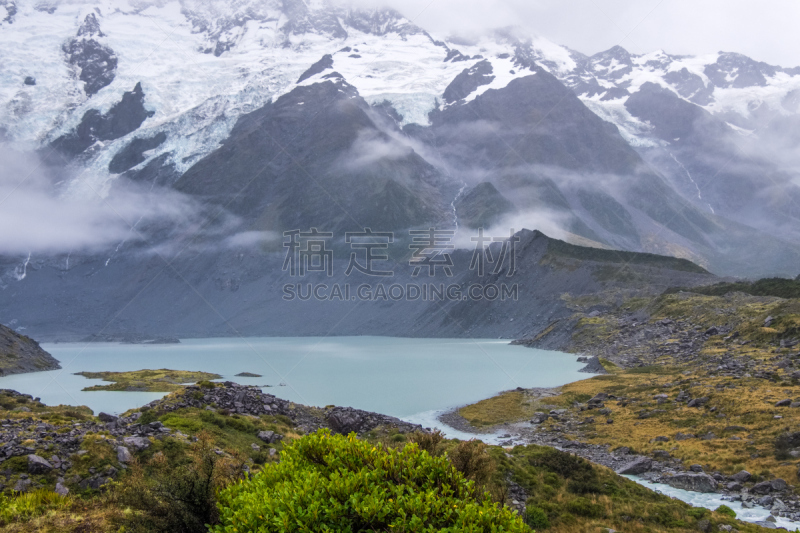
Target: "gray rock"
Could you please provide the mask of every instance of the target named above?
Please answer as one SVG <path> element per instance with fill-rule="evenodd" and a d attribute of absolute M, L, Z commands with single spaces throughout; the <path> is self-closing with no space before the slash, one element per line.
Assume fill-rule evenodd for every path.
<path fill-rule="evenodd" d="M 690 471 L 697 473 L 701 473 L 704 471 L 702 466 L 698 464 L 694 464 L 689 467 Z"/>
<path fill-rule="evenodd" d="M 531 420 L 532 425 L 533 424 L 540 424 L 544 422 L 548 419 L 548 415 L 545 413 L 536 413 Z"/>
<path fill-rule="evenodd" d="M 606 374 L 608 373 L 599 360 L 598 356 L 595 356 L 588 359 L 586 366 L 580 369 L 579 372 L 597 374 Z"/>
<path fill-rule="evenodd" d="M 698 530 L 705 533 L 708 533 L 712 531 L 712 526 L 711 522 L 707 519 L 703 519 L 699 521 L 698 520 L 697 526 L 696 524 Z"/>
<path fill-rule="evenodd" d="M 133 457 L 128 448 L 124 446 L 117 446 L 117 458 L 118 462 L 123 463 L 128 463 L 132 461 Z"/>
<path fill-rule="evenodd" d="M 32 482 L 31 480 L 26 478 L 24 479 L 20 478 L 14 486 L 13 490 L 17 492 L 26 492 L 30 489 Z"/>
<path fill-rule="evenodd" d="M 771 511 L 780 512 L 785 512 L 789 510 L 789 509 L 786 505 L 786 504 L 781 501 L 776 499 L 771 507 Z"/>
<path fill-rule="evenodd" d="M 625 464 L 617 470 L 617 474 L 637 475 L 642 474 L 652 469 L 652 460 L 646 457 L 639 457 Z"/>
<path fill-rule="evenodd" d="M 753 522 L 754 524 L 762 527 L 768 529 L 777 529 L 777 525 L 773 523 L 765 520 L 766 521 L 759 521 Z"/>
<path fill-rule="evenodd" d="M 272 431 L 262 431 L 258 433 L 257 437 L 263 441 L 271 444 L 276 443 L 282 440 L 283 436 Z"/>
<path fill-rule="evenodd" d="M 736 481 L 742 483 L 749 481 L 752 476 L 751 475 L 748 471 L 744 470 L 741 471 L 731 476 L 730 477 L 731 480 Z"/>
<path fill-rule="evenodd" d="M 67 496 L 69 493 L 69 488 L 66 487 L 61 483 L 60 482 L 56 484 L 54 491 L 62 496 Z"/>
<path fill-rule="evenodd" d="M 147 438 L 139 437 L 125 437 L 123 440 L 124 443 L 132 448 L 137 451 L 142 451 L 150 446 L 150 442 Z"/>
<path fill-rule="evenodd" d="M 767 494 L 773 490 L 771 481 L 765 481 L 756 484 L 752 487 L 751 492 L 758 494 Z"/>
<path fill-rule="evenodd" d="M 774 491 L 781 491 L 786 490 L 788 486 L 786 482 L 782 479 L 780 478 L 776 478 L 770 482 L 771 486 Z"/>
<path fill-rule="evenodd" d="M 736 482 L 731 482 L 726 485 L 726 489 L 730 491 L 740 491 L 743 487 L 742 483 Z"/>
<path fill-rule="evenodd" d="M 106 423 L 110 423 L 118 421 L 118 417 L 108 414 L 104 412 L 98 413 L 98 417 L 102 422 Z"/>
<path fill-rule="evenodd" d="M 30 454 L 32 455 L 28 455 L 28 472 L 32 474 L 43 474 L 47 473 L 53 469 L 52 464 L 43 458 L 34 454 Z"/>
<path fill-rule="evenodd" d="M 775 407 L 787 407 L 791 405 L 793 400 L 789 399 L 784 399 L 777 402 L 776 401 Z"/>
<path fill-rule="evenodd" d="M 676 488 L 706 493 L 716 492 L 717 486 L 717 481 L 709 475 L 701 473 L 680 473 L 664 479 L 665 483 Z"/>
<path fill-rule="evenodd" d="M 680 432 L 676 434 L 675 439 L 677 441 L 679 441 L 691 439 L 696 437 L 695 435 L 690 433 L 686 434 Z"/>
<path fill-rule="evenodd" d="M 702 398 L 697 398 L 692 400 L 688 402 L 688 407 L 696 407 L 698 408 L 703 406 L 709 402 L 707 401 L 711 401 L 709 397 L 700 397 Z"/>

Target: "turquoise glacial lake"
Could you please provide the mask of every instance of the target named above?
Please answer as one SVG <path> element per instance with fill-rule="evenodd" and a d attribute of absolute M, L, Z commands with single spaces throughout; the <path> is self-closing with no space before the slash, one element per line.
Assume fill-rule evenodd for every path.
<path fill-rule="evenodd" d="M 521 387 L 545 387 L 556 386 L 589 377 L 577 371 L 583 366 L 574 355 L 510 345 L 505 340 L 438 339 L 362 337 L 245 338 L 184 339 L 180 344 L 142 345 L 107 343 L 70 343 L 42 344 L 43 348 L 59 360 L 63 368 L 58 370 L 0 377 L 0 388 L 9 388 L 38 397 L 48 405 L 66 404 L 89 406 L 96 414 L 102 411 L 116 414 L 159 398 L 163 393 L 94 391 L 86 392 L 81 389 L 103 382 L 74 374 L 83 371 L 125 371 L 162 368 L 211 372 L 241 384 L 262 386 L 264 391 L 285 399 L 309 405 L 342 405 L 383 413 L 423 423 L 435 413 L 489 397 L 501 391 Z M 235 377 L 242 372 L 261 374 L 259 378 Z"/>

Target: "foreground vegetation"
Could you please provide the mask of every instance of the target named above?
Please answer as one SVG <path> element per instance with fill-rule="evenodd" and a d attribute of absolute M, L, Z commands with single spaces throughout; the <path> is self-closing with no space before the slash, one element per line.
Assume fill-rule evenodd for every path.
<path fill-rule="evenodd" d="M 119 471 L 114 480 L 98 489 L 76 487 L 66 498 L 53 493 L 56 473 L 31 474 L 24 456 L 7 459 L 3 464 L 9 477 L 0 506 L 0 532 L 202 532 L 209 524 L 218 531 L 288 531 L 306 521 L 311 530 L 323 530 L 321 523 L 331 524 L 330 531 L 346 531 L 347 520 L 352 520 L 352 531 L 367 530 L 353 512 L 374 521 L 376 531 L 392 530 L 527 531 L 577 532 L 610 528 L 626 531 L 675 532 L 696 530 L 697 524 L 731 524 L 741 531 L 758 531 L 757 526 L 743 524 L 728 515 L 697 509 L 655 493 L 603 468 L 558 450 L 532 445 L 505 449 L 475 441 L 444 440 L 440 434 L 405 434 L 378 428 L 358 439 L 321 432 L 306 435 L 287 416 L 252 416 L 192 407 L 164 410 L 157 406 L 137 410 L 140 425 L 162 424 L 173 431 L 168 437 L 148 439 L 148 447 L 135 452 L 131 462 L 121 463 L 105 430 L 85 437 L 63 477 L 87 476 L 113 468 Z M 35 424 L 44 419 L 86 424 L 95 419 L 84 410 L 45 406 L 29 398 L 11 405 L 7 399 L 0 416 Z M 42 488 L 21 495 L 10 489 L 23 471 Z M 169 395 L 160 406 L 184 402 L 185 389 Z M 258 433 L 271 431 L 284 437 L 268 445 Z M 48 457 L 45 445 L 35 453 Z M 289 515 L 295 517 L 289 526 L 282 525 Z M 252 525 L 257 515 L 260 529 Z"/>

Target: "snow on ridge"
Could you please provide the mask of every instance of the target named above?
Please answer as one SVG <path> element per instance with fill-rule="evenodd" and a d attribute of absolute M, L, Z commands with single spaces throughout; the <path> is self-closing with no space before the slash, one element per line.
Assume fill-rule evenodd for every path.
<path fill-rule="evenodd" d="M 334 56 L 333 68 L 305 82 L 312 83 L 335 70 L 371 104 L 389 101 L 403 117 L 403 124 L 428 124 L 428 113 L 441 101 L 445 89 L 459 73 L 485 59 L 492 64 L 494 80 L 469 94 L 467 101 L 533 72 L 513 63 L 518 50 L 570 86 L 595 82 L 606 92 L 581 98 L 596 114 L 616 125 L 632 145 L 652 145 L 648 127 L 630 115 L 624 107 L 626 96 L 604 101 L 609 90 L 620 88 L 633 93 L 649 81 L 681 94 L 664 76 L 684 70 L 699 77 L 706 88 L 711 86 L 705 67 L 716 63 L 721 55 L 671 56 L 662 51 L 630 56 L 630 66 L 623 50 L 613 51 L 620 56 L 593 60 L 541 37 L 509 37 L 509 32 L 487 35 L 471 44 L 436 41 L 397 13 L 377 10 L 358 12 L 333 7 L 325 0 L 280 2 L 276 0 L 130 0 L 127 5 L 116 0 L 72 0 L 58 3 L 54 12 L 37 9 L 37 0 L 19 0 L 15 22 L 0 26 L 0 60 L 6 74 L 0 78 L 0 97 L 5 112 L 0 114 L 0 126 L 11 140 L 27 146 L 44 144 L 73 129 L 90 108 L 105 112 L 140 81 L 145 94 L 145 107 L 156 113 L 130 135 L 107 143 L 86 164 L 100 181 L 114 178 L 107 173 L 108 161 L 133 138 L 167 132 L 167 141 L 149 154 L 151 158 L 170 152 L 179 172 L 216 148 L 227 136 L 238 118 L 293 90 L 300 75 L 326 54 Z M 115 80 L 89 99 L 65 61 L 61 46 L 75 34 L 88 13 L 95 13 L 106 43 L 119 58 Z M 746 117 L 753 102 L 763 102 L 787 115 L 781 103 L 790 91 L 800 89 L 800 76 L 781 72 L 767 78 L 766 87 L 715 89 L 706 109 L 713 113 L 736 112 Z M 472 59 L 464 61 L 443 61 L 451 48 Z M 37 78 L 34 87 L 22 83 L 26 76 Z M 287 15 L 283 3 L 300 9 Z"/>

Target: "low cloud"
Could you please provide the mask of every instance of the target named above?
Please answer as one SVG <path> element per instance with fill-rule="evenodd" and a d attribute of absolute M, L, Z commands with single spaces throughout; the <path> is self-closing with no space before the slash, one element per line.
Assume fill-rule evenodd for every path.
<path fill-rule="evenodd" d="M 86 171 L 78 176 L 73 176 L 60 169 L 48 168 L 33 152 L 22 153 L 0 144 L 0 255 L 21 255 L 42 253 L 91 252 L 110 247 L 124 241 L 142 241 L 142 233 L 149 227 L 179 224 L 187 229 L 201 224 L 199 209 L 191 199 L 172 190 L 150 190 L 122 178 L 117 178 L 108 184 L 100 181 L 90 186 L 92 176 Z"/>
<path fill-rule="evenodd" d="M 571 214 L 551 209 L 541 208 L 507 215 L 488 228 L 484 228 L 484 237 L 508 239 L 512 234 L 524 229 L 531 230 L 538 230 L 550 237 L 560 239 L 567 239 L 571 235 L 565 230 L 571 219 Z M 475 250 L 476 242 L 471 239 L 478 236 L 478 230 L 465 227 L 460 227 L 452 241 L 457 249 Z"/>
<path fill-rule="evenodd" d="M 393 160 L 405 158 L 413 152 L 412 148 L 373 130 L 362 130 L 347 153 L 342 158 L 342 164 L 345 169 L 351 171 L 357 171 L 384 159 Z"/>
<path fill-rule="evenodd" d="M 251 249 L 258 246 L 268 245 L 273 244 L 278 242 L 282 242 L 283 237 L 279 233 L 272 231 L 245 231 L 233 235 L 225 239 L 224 244 L 226 247 L 234 249 L 241 248 Z"/>

